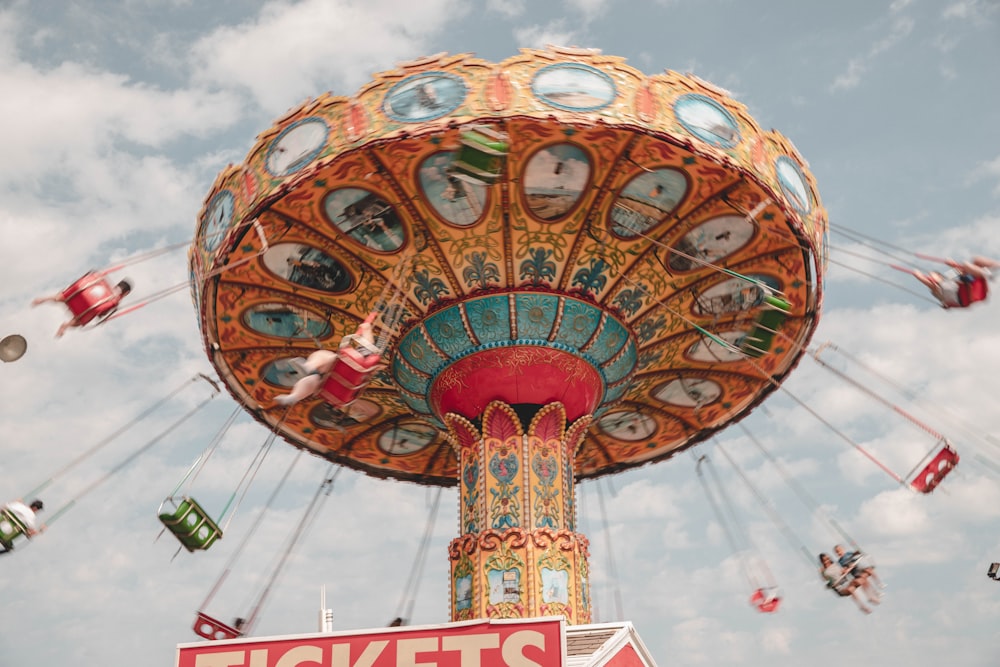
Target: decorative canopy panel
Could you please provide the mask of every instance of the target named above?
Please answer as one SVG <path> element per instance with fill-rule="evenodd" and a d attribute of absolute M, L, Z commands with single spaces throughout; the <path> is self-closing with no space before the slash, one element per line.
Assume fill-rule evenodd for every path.
<path fill-rule="evenodd" d="M 741 105 L 715 86 L 671 71 L 648 77 L 616 58 L 588 50 L 527 50 L 497 65 L 468 55 L 430 57 L 381 74 L 350 98 L 324 95 L 293 110 L 259 138 L 245 162 L 222 171 L 206 200 L 191 253 L 192 291 L 209 357 L 237 401 L 293 444 L 374 475 L 442 485 L 455 485 L 459 469 L 442 420 L 451 411 L 473 420 L 491 400 L 533 405 L 561 402 L 570 420 L 591 413 L 595 418 L 575 457 L 576 477 L 591 477 L 670 457 L 743 416 L 775 388 L 799 358 L 818 321 L 828 224 L 811 173 L 789 140 L 774 131 L 763 131 Z M 340 410 L 315 397 L 284 410 L 273 402 L 301 377 L 301 360 L 320 347 L 333 348 L 372 312 L 381 312 L 375 332 L 388 341 L 382 367 L 357 401 Z M 472 179 L 454 168 L 469 129 L 505 138 L 497 172 Z M 789 303 L 788 315 L 768 352 L 759 358 L 738 352 L 770 294 Z"/>

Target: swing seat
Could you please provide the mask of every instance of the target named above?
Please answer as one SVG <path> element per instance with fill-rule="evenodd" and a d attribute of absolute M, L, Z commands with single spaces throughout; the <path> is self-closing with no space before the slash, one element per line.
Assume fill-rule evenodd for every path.
<path fill-rule="evenodd" d="M 988 284 L 986 279 L 980 276 L 976 276 L 964 274 L 959 279 L 957 294 L 958 303 L 962 307 L 967 307 L 973 303 L 985 300 L 988 295 Z"/>
<path fill-rule="evenodd" d="M 959 462 L 959 453 L 946 442 L 934 457 L 921 470 L 910 483 L 911 488 L 921 493 L 929 494 L 936 488 Z"/>
<path fill-rule="evenodd" d="M 175 504 L 175 510 L 171 512 L 162 512 L 162 506 L 158 518 L 175 536 L 190 553 L 196 550 L 207 550 L 214 542 L 222 537 L 222 531 L 216 523 L 193 498 L 185 496 L 181 498 L 179 503 L 172 498 L 168 498 L 164 503 L 170 502 Z"/>
<path fill-rule="evenodd" d="M 456 177 L 476 184 L 491 185 L 497 182 L 502 174 L 509 149 L 508 137 L 504 133 L 485 127 L 476 127 L 461 133 L 460 146 L 448 171 Z"/>
<path fill-rule="evenodd" d="M 319 393 L 321 398 L 334 407 L 342 408 L 351 404 L 366 387 L 380 362 L 381 357 L 378 353 L 365 355 L 350 346 L 338 351 L 338 355 Z"/>
<path fill-rule="evenodd" d="M 757 608 L 757 610 L 763 613 L 772 613 L 776 612 L 781 602 L 781 598 L 777 593 L 777 589 L 773 588 L 760 588 L 753 593 L 750 599 L 751 605 Z"/>
<path fill-rule="evenodd" d="M 753 329 L 741 340 L 740 349 L 746 356 L 753 358 L 760 358 L 771 349 L 777 331 L 787 318 L 791 307 L 789 302 L 771 295 L 764 295 L 761 312 L 755 319 Z"/>
<path fill-rule="evenodd" d="M 201 611 L 197 612 L 196 620 L 193 627 L 194 632 L 199 636 L 212 641 L 220 640 L 233 639 L 240 637 L 243 633 L 235 628 L 209 616 Z"/>
<path fill-rule="evenodd" d="M 107 280 L 103 277 L 88 273 L 72 284 L 61 293 L 60 298 L 70 310 L 78 326 L 83 326 L 98 318 L 108 315 L 118 307 L 120 300 Z"/>
<path fill-rule="evenodd" d="M 12 550 L 14 542 L 18 537 L 28 537 L 28 529 L 17 515 L 7 509 L 0 509 L 0 543 L 8 550 Z"/>

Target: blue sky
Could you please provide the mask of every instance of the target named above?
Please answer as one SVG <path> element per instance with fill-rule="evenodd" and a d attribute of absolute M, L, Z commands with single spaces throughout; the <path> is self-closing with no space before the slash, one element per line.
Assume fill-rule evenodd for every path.
<path fill-rule="evenodd" d="M 327 90 L 348 95 L 376 72 L 427 54 L 470 52 L 494 61 L 548 43 L 599 48 L 650 74 L 666 69 L 692 73 L 731 91 L 760 123 L 788 135 L 809 162 L 832 222 L 912 250 L 947 256 L 1000 255 L 1000 5 L 994 0 L 795 1 L 425 0 L 262 2 L 257 0 L 14 2 L 0 4 L 0 124 L 5 127 L 0 175 L 1 333 L 22 333 L 30 344 L 24 359 L 0 368 L 1 495 L 20 496 L 192 375 L 208 371 L 189 297 L 177 294 L 94 331 L 51 338 L 64 314 L 54 306 L 29 308 L 31 298 L 59 290 L 86 270 L 192 236 L 204 197 L 219 170 L 243 158 L 257 135 L 288 109 Z M 832 354 L 829 358 L 956 442 L 964 462 L 934 495 L 921 498 L 900 488 L 828 428 L 779 391 L 746 424 L 875 558 L 888 585 L 885 603 L 870 617 L 824 590 L 816 574 L 784 540 L 718 455 L 714 460 L 786 599 L 778 615 L 758 615 L 746 604 L 747 586 L 701 489 L 690 456 L 578 486 L 583 531 L 590 536 L 597 621 L 617 620 L 615 594 L 660 665 L 997 664 L 1000 585 L 984 576 L 990 560 L 1000 560 L 1000 479 L 976 458 L 999 460 L 994 384 L 1000 373 L 1000 316 L 996 300 L 961 313 L 929 304 L 905 277 L 853 253 L 872 253 L 834 233 L 823 317 L 814 341 L 830 341 L 905 388 L 910 399 Z M 156 509 L 235 407 L 225 395 L 61 516 L 43 538 L 0 562 L 5 601 L 0 617 L 0 664 L 11 667 L 64 664 L 171 666 L 176 643 L 192 641 L 191 622 L 258 508 L 296 453 L 286 445 L 271 453 L 224 541 L 207 553 L 177 555 L 169 535 L 157 541 Z M 431 489 L 344 472 L 270 598 L 256 631 L 260 635 L 314 631 L 322 584 L 339 630 L 384 625 L 396 614 L 434 494 Z M 805 359 L 785 386 L 833 425 L 901 470 L 934 444 L 923 431 Z M 307 456 L 207 611 L 227 620 L 246 611 L 325 472 L 326 463 Z M 168 406 L 56 481 L 42 495 L 51 514 L 208 394 L 207 384 L 194 383 Z M 838 539 L 802 507 L 736 428 L 720 438 L 814 552 L 828 551 Z M 413 616 L 415 624 L 448 620 L 446 543 L 457 533 L 457 493 L 445 490 Z M 242 417 L 198 480 L 201 496 L 223 503 L 267 432 Z M 151 294 L 188 279 L 183 250 L 129 267 L 138 292 Z M 916 295 L 861 274 L 857 270 L 909 287 Z M 604 496 L 611 539 L 601 518 L 599 488 Z"/>

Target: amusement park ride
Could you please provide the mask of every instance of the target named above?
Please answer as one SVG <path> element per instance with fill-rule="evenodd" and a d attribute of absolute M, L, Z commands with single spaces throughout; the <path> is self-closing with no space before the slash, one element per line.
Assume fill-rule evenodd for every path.
<path fill-rule="evenodd" d="M 760 127 L 728 93 L 693 76 L 670 72 L 647 77 L 618 58 L 593 50 L 554 48 L 524 51 L 498 64 L 467 55 L 437 55 L 382 73 L 350 97 L 324 95 L 296 107 L 260 136 L 244 162 L 224 169 L 206 199 L 190 254 L 191 288 L 206 353 L 226 389 L 255 419 L 299 449 L 373 476 L 459 489 L 460 534 L 449 545 L 451 626 L 442 626 L 441 651 L 450 629 L 497 623 L 496 650 L 506 639 L 504 623 L 559 616 L 566 651 L 566 625 L 603 632 L 610 628 L 592 624 L 587 537 L 577 532 L 575 482 L 667 460 L 743 418 L 776 390 L 806 352 L 820 315 L 827 255 L 828 220 L 807 163 L 786 137 Z M 182 496 L 159 517 L 188 550 L 208 549 L 223 534 L 219 524 L 190 496 Z M 182 647 L 178 664 L 228 664 L 206 657 L 238 646 L 241 630 L 200 613 L 196 631 L 207 639 L 232 639 Z M 948 447 L 914 477 L 929 492 L 958 460 Z M 579 664 L 652 664 L 635 636 L 630 659 Z M 763 611 L 773 611 L 779 602 L 757 590 L 752 600 Z"/>
<path fill-rule="evenodd" d="M 461 532 L 449 547 L 451 621 L 561 616 L 570 626 L 591 622 L 587 537 L 576 532 L 575 482 L 670 458 L 744 416 L 777 388 L 801 357 L 819 319 L 828 222 L 806 162 L 781 133 L 762 130 L 741 105 L 710 83 L 672 72 L 648 76 L 597 50 L 527 50 L 499 64 L 464 55 L 430 57 L 381 74 L 351 97 L 324 95 L 293 110 L 260 136 L 244 163 L 222 171 L 207 198 L 190 256 L 193 292 L 208 357 L 235 400 L 294 446 L 377 477 L 459 488 Z M 329 350 L 370 320 L 387 346 L 373 351 L 374 364 L 350 368 L 349 391 L 338 395 L 314 387 L 345 386 L 343 374 L 306 365 L 317 349 Z M 313 391 L 295 391 L 299 381 L 311 381 Z M 290 392 L 308 395 L 294 403 L 282 398 Z"/>

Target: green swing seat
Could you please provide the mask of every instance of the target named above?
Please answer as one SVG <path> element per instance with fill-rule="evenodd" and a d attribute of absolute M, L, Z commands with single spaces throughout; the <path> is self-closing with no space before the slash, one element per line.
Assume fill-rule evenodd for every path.
<path fill-rule="evenodd" d="M 791 303 L 771 295 L 765 295 L 763 299 L 762 310 L 755 320 L 753 328 L 742 340 L 740 348 L 743 353 L 752 358 L 760 358 L 771 349 L 777 331 L 787 318 L 791 309 Z"/>
<path fill-rule="evenodd" d="M 462 132 L 460 138 L 460 146 L 449 169 L 449 173 L 458 178 L 478 184 L 491 185 L 497 182 L 502 175 L 509 147 L 507 134 L 485 127 L 475 127 Z"/>
<path fill-rule="evenodd" d="M 0 510 L 0 543 L 8 550 L 12 550 L 15 539 L 22 536 L 28 537 L 28 529 L 17 515 L 5 508 Z"/>
<path fill-rule="evenodd" d="M 193 498 L 185 496 L 178 501 L 173 498 L 165 499 L 164 504 L 171 502 L 175 507 L 173 512 L 163 511 L 163 504 L 158 518 L 175 536 L 188 551 L 207 550 L 214 542 L 222 537 L 222 531 L 216 523 Z"/>

